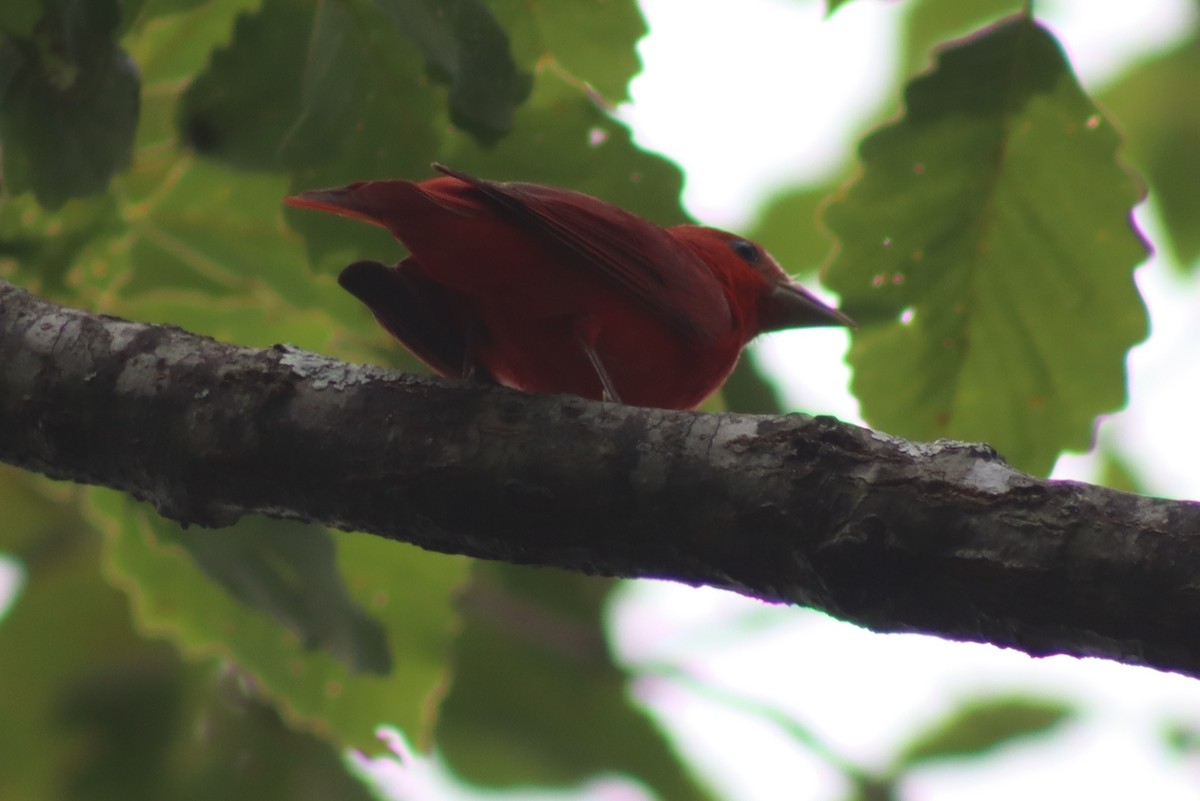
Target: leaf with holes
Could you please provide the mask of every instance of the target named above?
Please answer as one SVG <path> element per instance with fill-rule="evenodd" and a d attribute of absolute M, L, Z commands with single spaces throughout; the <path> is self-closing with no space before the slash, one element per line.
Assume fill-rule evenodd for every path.
<path fill-rule="evenodd" d="M 987 441 L 1025 471 L 1048 472 L 1060 450 L 1088 448 L 1095 417 L 1125 403 L 1125 352 L 1147 334 L 1147 316 L 1132 279 L 1132 269 L 1147 256 L 1146 246 L 1130 222 L 1130 209 L 1142 196 L 1137 184 L 1115 159 L 1120 138 L 1081 90 L 1053 36 L 1032 21 L 1019 16 L 942 51 L 934 71 L 909 85 L 904 118 L 870 136 L 861 146 L 862 173 L 827 210 L 825 219 L 841 246 L 827 274 L 827 284 L 842 295 L 845 310 L 861 324 L 849 357 L 855 369 L 854 390 L 871 425 L 918 440 L 945 437 Z"/>

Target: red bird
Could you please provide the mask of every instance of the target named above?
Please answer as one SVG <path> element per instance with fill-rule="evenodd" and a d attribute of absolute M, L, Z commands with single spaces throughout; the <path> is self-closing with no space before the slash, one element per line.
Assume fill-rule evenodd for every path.
<path fill-rule="evenodd" d="M 697 406 L 726 380 L 745 345 L 761 332 L 806 326 L 853 325 L 851 320 L 795 284 L 760 246 L 724 231 L 692 225 L 664 228 L 597 198 L 568 190 L 532 184 L 487 182 L 437 164 L 442 176 L 419 182 L 402 180 L 357 182 L 341 188 L 308 192 L 286 199 L 288 204 L 357 218 L 387 228 L 412 254 L 394 267 L 364 260 L 350 265 L 339 275 L 339 283 L 366 304 L 383 327 L 441 376 L 486 379 L 529 392 L 563 393 L 642 406 L 683 409 Z"/>

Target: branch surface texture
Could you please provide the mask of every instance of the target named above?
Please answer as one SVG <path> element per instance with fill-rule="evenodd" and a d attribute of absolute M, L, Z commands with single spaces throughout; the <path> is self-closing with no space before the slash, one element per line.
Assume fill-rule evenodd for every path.
<path fill-rule="evenodd" d="M 162 515 L 185 524 L 220 527 L 254 512 L 369 532 L 443 552 L 624 577 L 656 577 L 722 588 L 766 600 L 811 606 L 878 631 L 919 632 L 1016 648 L 1034 654 L 1097 656 L 1200 676 L 1200 504 L 1142 497 L 1079 483 L 1038 480 L 1013 469 L 986 446 L 947 442 L 916 444 L 823 417 L 714 414 L 652 410 L 415 377 L 375 367 L 352 365 L 284 346 L 261 350 L 227 345 L 174 328 L 140 324 L 59 307 L 0 280 L 0 460 L 60 479 L 117 488 L 153 504 Z"/>

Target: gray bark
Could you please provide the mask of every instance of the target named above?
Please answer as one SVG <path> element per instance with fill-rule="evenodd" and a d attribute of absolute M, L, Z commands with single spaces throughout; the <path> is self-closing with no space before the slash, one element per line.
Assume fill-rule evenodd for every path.
<path fill-rule="evenodd" d="M 823 417 L 711 414 L 643 409 L 409 376 L 380 368 L 347 364 L 285 346 L 259 350 L 228 345 L 171 327 L 145 325 L 56 306 L 0 281 L 0 460 L 60 479 L 117 488 L 152 503 L 164 516 L 188 525 L 222 526 L 251 513 L 315 522 L 413 543 L 436 551 L 624 577 L 656 577 L 719 587 L 770 601 L 811 606 L 876 630 L 920 632 L 1017 648 L 1030 653 L 1098 656 L 1200 676 L 1200 504 L 1143 497 L 1078 483 L 1039 480 L 1012 469 L 987 446 L 951 442 L 913 443 Z"/>

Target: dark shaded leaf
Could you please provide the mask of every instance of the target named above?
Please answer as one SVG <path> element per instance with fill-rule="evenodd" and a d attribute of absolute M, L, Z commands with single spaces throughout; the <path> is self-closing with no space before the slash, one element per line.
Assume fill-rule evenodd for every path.
<path fill-rule="evenodd" d="M 277 715 L 248 695 L 242 675 L 220 670 L 209 659 L 187 667 L 169 646 L 150 642 L 132 629 L 127 598 L 103 579 L 99 539 L 71 503 L 75 489 L 0 467 L 0 507 L 5 510 L 5 526 L 0 526 L 0 551 L 17 552 L 27 571 L 27 581 L 9 614 L 0 620 L 0 751 L 4 755 L 0 779 L 0 798 L 72 801 L 262 801 L 266 799 L 367 801 L 372 795 L 346 770 L 342 757 L 322 739 L 286 729 Z"/>
<path fill-rule="evenodd" d="M 0 35 L 5 34 L 23 38 L 32 35 L 36 23 L 41 16 L 42 8 L 41 0 L 6 0 L 0 7 Z"/>
<path fill-rule="evenodd" d="M 213 156 L 245 169 L 274 170 L 289 168 L 282 145 L 303 111 L 302 82 L 306 66 L 306 52 L 303 44 L 312 37 L 314 21 L 313 5 L 305 0 L 266 0 L 259 12 L 238 17 L 231 45 L 214 51 L 207 69 L 193 81 L 180 102 L 180 127 L 183 141 L 202 155 Z M 316 142 L 313 151 L 327 151 L 338 143 Z"/>
<path fill-rule="evenodd" d="M 449 110 L 451 120 L 487 144 L 509 132 L 513 109 L 528 96 L 533 79 L 515 68 L 505 32 L 479 0 L 360 0 L 346 3 L 267 2 L 260 13 L 242 20 L 232 47 L 215 57 L 211 68 L 188 95 L 184 111 L 184 132 L 196 148 L 249 167 L 275 163 L 292 170 L 323 164 L 337 157 L 346 139 L 366 125 L 374 105 L 386 103 L 390 125 L 366 131 L 370 138 L 383 137 L 403 148 L 404 121 L 429 108 L 436 95 L 426 84 L 414 51 L 423 53 L 429 75 L 450 85 Z M 239 130 L 244 122 L 251 123 L 248 131 Z"/>
<path fill-rule="evenodd" d="M 25 582 L 11 609 L 0 620 L 0 755 L 0 799 L 149 799 L 155 771 L 146 766 L 161 756 L 163 731 L 177 725 L 179 693 L 160 681 L 160 667 L 171 660 L 170 650 L 145 641 L 130 628 L 127 603 L 120 593 L 109 587 L 100 574 L 99 542 L 72 502 L 76 491 L 0 465 L 0 508 L 4 509 L 5 524 L 0 526 L 0 550 L 17 558 L 25 571 Z M 134 690 L 145 681 L 145 699 L 157 702 L 156 709 L 141 703 Z M 115 794 L 116 784 L 124 785 L 126 795 Z M 134 731 L 134 721 L 146 728 Z"/>
<path fill-rule="evenodd" d="M 162 769 L 171 743 L 169 733 L 178 728 L 182 710 L 182 695 L 173 654 L 156 660 L 141 659 L 125 662 L 119 658 L 103 669 L 92 669 L 73 682 L 61 699 L 56 721 L 69 736 L 88 740 L 91 747 L 66 771 L 64 794 L 68 798 L 92 801 L 100 799 L 155 799 L 163 783 Z"/>
<path fill-rule="evenodd" d="M 448 599 L 466 571 L 467 560 L 436 555 L 381 538 L 336 534 L 337 568 L 356 605 L 369 609 L 371 616 L 383 624 L 392 653 L 392 671 L 384 677 L 355 673 L 325 650 L 310 650 L 272 616 L 244 604 L 200 572 L 191 557 L 176 543 L 178 527 L 159 518 L 146 507 L 111 491 L 91 490 L 92 517 L 105 534 L 111 577 L 128 593 L 136 621 L 145 632 L 170 640 L 186 655 L 197 657 L 219 652 L 253 678 L 256 693 L 273 703 L 290 726 L 313 733 L 337 747 L 352 747 L 372 753 L 383 749 L 374 733 L 379 724 L 392 723 L 421 743 L 431 722 L 431 701 L 440 694 L 456 617 Z M 325 603 L 336 604 L 343 590 L 310 588 L 309 608 Z M 232 537 L 242 528 L 243 523 L 227 532 Z"/>
<path fill-rule="evenodd" d="M 927 69 L 933 57 L 931 51 L 947 42 L 970 34 L 985 25 L 1021 10 L 1025 0 L 919 0 L 910 4 L 910 11 L 906 18 L 901 41 L 902 52 L 900 62 L 902 71 L 907 74 Z"/>
<path fill-rule="evenodd" d="M 284 139 L 286 159 L 300 181 L 316 184 L 345 183 L 350 179 L 407 176 L 427 171 L 444 123 L 441 93 L 426 80 L 422 61 L 411 41 L 400 35 L 393 20 L 376 5 L 323 3 L 313 23 L 313 39 L 304 64 L 303 114 Z"/>
<path fill-rule="evenodd" d="M 425 79 L 422 61 L 411 41 L 399 35 L 394 20 L 372 3 L 359 1 L 313 4 L 303 0 L 266 0 L 258 13 L 240 17 L 230 46 L 216 51 L 208 67 L 185 93 L 178 114 L 184 139 L 203 154 L 246 169 L 292 172 L 296 188 L 337 185 L 360 179 L 422 176 L 436 156 L 439 131 L 446 127 L 437 90 Z M 288 214 L 307 235 L 311 260 L 327 272 L 336 272 L 350 260 L 370 255 L 392 261 L 402 252 L 385 232 L 320 215 Z"/>
<path fill-rule="evenodd" d="M 559 0 L 531 3 L 526 0 L 488 0 L 488 5 L 508 34 L 518 63 L 537 70 L 539 82 L 550 71 L 566 76 L 578 87 L 599 95 L 608 107 L 628 99 L 628 83 L 642 69 L 635 45 L 647 32 L 647 27 L 636 0 Z"/>
<path fill-rule="evenodd" d="M 193 725 L 174 733 L 177 758 L 167 764 L 168 780 L 152 799 L 178 799 L 182 801 L 269 801 L 276 798 L 291 801 L 373 801 L 380 798 L 347 768 L 345 756 L 324 738 L 290 728 L 275 709 L 263 703 L 246 689 L 253 684 L 235 671 L 218 672 L 206 664 L 187 669 L 183 676 L 191 705 L 187 711 Z"/>
<path fill-rule="evenodd" d="M 779 394 L 775 387 L 759 368 L 752 353 L 747 352 L 742 354 L 733 372 L 722 387 L 720 392 L 725 410 L 732 412 L 750 414 L 782 414 L 783 406 Z"/>
<path fill-rule="evenodd" d="M 508 37 L 487 8 L 478 0 L 380 0 L 381 5 L 393 18 L 401 35 L 412 39 L 424 54 L 431 75 L 450 86 L 449 106 L 451 120 L 484 143 L 493 143 L 511 131 L 513 109 L 527 98 L 532 87 L 532 76 L 518 70 L 510 52 Z"/>
<path fill-rule="evenodd" d="M 945 759 L 985 756 L 991 751 L 1020 739 L 1043 734 L 1060 725 L 1073 715 L 1073 707 L 1061 701 L 1018 697 L 983 698 L 966 704 L 928 730 L 916 736 L 896 761 L 896 771 L 920 763 Z"/>
<path fill-rule="evenodd" d="M 384 675 L 391 670 L 391 659 L 383 626 L 350 597 L 337 569 L 333 542 L 328 531 L 318 526 L 259 518 L 244 521 L 236 530 L 196 531 L 175 530 L 165 536 L 185 547 L 202 571 L 243 603 L 272 615 L 279 623 L 298 636 L 304 649 L 322 648 L 337 657 L 353 671 Z"/>
<path fill-rule="evenodd" d="M 115 172 L 129 163 L 138 119 L 140 82 L 136 65 L 114 42 L 119 13 L 115 0 L 48 0 L 30 38 L 9 36 L 0 41 L 0 143 L 3 147 L 3 177 L 9 193 L 32 191 L 43 206 L 56 209 L 71 198 L 102 193 Z"/>

